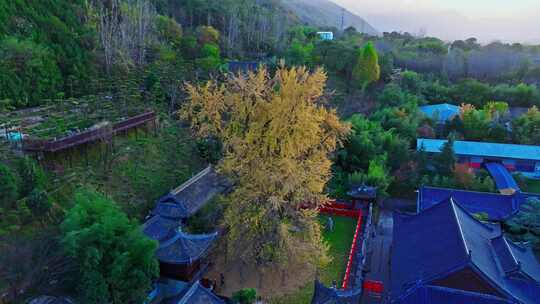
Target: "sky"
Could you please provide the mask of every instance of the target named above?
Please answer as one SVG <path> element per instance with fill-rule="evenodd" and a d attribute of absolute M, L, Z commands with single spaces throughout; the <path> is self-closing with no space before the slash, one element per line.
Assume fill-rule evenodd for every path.
<path fill-rule="evenodd" d="M 445 40 L 465 39 L 471 37 L 475 37 L 486 44 L 496 40 L 507 42 L 540 43 L 540 0 L 331 0 L 362 17 L 380 31 L 406 31 L 416 34 L 424 31 L 430 36 L 435 36 Z"/>

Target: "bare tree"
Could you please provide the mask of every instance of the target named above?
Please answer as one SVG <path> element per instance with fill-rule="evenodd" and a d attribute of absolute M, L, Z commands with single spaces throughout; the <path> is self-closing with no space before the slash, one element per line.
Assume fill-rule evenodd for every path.
<path fill-rule="evenodd" d="M 120 25 L 120 38 L 123 51 L 129 54 L 131 58 L 139 67 L 145 64 L 146 51 L 150 43 L 156 39 L 153 23 L 157 14 L 154 7 L 152 5 L 148 0 L 129 0 L 127 3 L 127 9 Z"/>
<path fill-rule="evenodd" d="M 106 6 L 104 2 L 99 5 L 98 12 L 99 25 L 98 29 L 99 37 L 103 50 L 105 62 L 105 66 L 107 73 L 110 73 L 111 69 L 115 62 L 115 58 L 118 39 L 117 36 L 120 24 L 120 7 L 119 0 L 110 0 Z"/>
<path fill-rule="evenodd" d="M 152 4 L 147 0 L 110 0 L 102 2 L 97 2 L 97 16 L 99 23 L 98 31 L 105 62 L 106 72 L 110 73 L 111 69 L 116 63 L 129 64 L 133 63 L 138 66 L 143 66 L 146 62 L 146 52 L 150 43 L 156 39 L 153 23 L 157 14 Z"/>

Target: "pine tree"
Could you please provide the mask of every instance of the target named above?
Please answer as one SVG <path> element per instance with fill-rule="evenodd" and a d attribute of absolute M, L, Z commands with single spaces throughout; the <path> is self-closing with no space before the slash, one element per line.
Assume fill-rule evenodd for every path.
<path fill-rule="evenodd" d="M 372 42 L 368 42 L 364 47 L 358 50 L 357 59 L 356 65 L 353 70 L 353 78 L 357 84 L 361 86 L 362 90 L 365 90 L 368 85 L 379 80 L 381 71 L 380 70 L 378 55 L 376 50 Z"/>
<path fill-rule="evenodd" d="M 16 180 L 14 175 L 11 170 L 6 166 L 0 163 L 0 209 L 7 208 L 11 207 L 14 203 L 18 197 L 18 189 Z"/>
<path fill-rule="evenodd" d="M 434 161 L 435 168 L 437 169 L 437 173 L 443 176 L 448 177 L 452 176 L 455 166 L 457 159 L 454 152 L 453 146 L 455 141 L 453 136 L 450 136 L 448 140 L 444 145 L 440 153 L 435 157 Z"/>

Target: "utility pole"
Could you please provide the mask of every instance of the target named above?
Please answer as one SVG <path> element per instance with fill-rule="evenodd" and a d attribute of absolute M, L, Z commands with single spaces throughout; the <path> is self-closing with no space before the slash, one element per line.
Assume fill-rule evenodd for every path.
<path fill-rule="evenodd" d="M 344 29 L 344 25 L 345 13 L 345 8 L 342 8 L 341 21 L 341 30 L 343 33 Z"/>

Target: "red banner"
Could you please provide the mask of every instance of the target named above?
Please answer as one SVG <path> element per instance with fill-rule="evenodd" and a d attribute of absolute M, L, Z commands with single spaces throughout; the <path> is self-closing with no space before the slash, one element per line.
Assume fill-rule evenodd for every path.
<path fill-rule="evenodd" d="M 374 281 L 366 280 L 363 285 L 363 289 L 366 291 L 371 292 L 369 293 L 382 294 L 384 291 L 384 286 L 382 282 L 378 281 Z"/>

